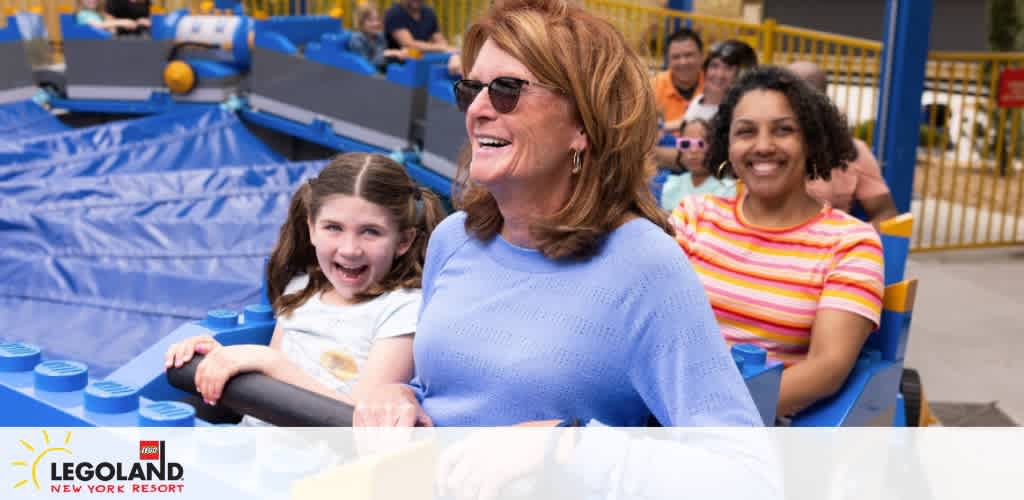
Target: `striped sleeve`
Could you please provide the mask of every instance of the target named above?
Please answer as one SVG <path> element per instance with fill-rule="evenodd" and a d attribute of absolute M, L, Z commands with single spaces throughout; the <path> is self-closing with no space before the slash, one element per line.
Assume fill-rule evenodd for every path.
<path fill-rule="evenodd" d="M 696 231 L 700 207 L 704 201 L 704 196 L 689 196 L 683 198 L 679 204 L 673 211 L 670 217 L 670 222 L 675 232 L 675 238 L 677 242 L 686 254 L 690 255 L 696 236 Z"/>
<path fill-rule="evenodd" d="M 868 224 L 859 224 L 849 228 L 837 247 L 833 266 L 826 277 L 818 308 L 831 308 L 850 312 L 869 319 L 878 328 L 882 307 L 882 299 L 884 288 L 884 270 L 882 249 L 877 233 Z"/>

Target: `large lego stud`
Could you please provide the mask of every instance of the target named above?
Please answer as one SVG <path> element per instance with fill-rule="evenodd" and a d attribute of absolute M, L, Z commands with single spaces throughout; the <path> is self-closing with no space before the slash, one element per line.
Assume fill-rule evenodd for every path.
<path fill-rule="evenodd" d="M 91 384 L 86 388 L 84 404 L 87 411 L 106 414 L 116 414 L 129 412 L 137 410 L 139 406 L 139 391 L 134 387 L 111 381 L 99 381 Z"/>
<path fill-rule="evenodd" d="M 741 374 L 743 372 L 744 364 L 744 359 L 741 355 L 733 354 L 732 353 L 732 357 L 737 367 L 740 370 Z"/>
<path fill-rule="evenodd" d="M 734 359 L 741 359 L 743 364 L 736 363 L 741 366 L 752 367 L 763 366 L 767 360 L 767 354 L 766 350 L 758 346 L 751 344 L 737 344 L 732 346 L 731 351 Z"/>
<path fill-rule="evenodd" d="M 210 328 L 219 329 L 231 328 L 238 325 L 238 313 L 234 311 L 222 309 L 217 309 L 209 311 L 205 322 Z"/>
<path fill-rule="evenodd" d="M 33 345 L 21 343 L 0 343 L 0 372 L 23 372 L 32 370 L 41 360 L 41 353 L 39 348 Z"/>
<path fill-rule="evenodd" d="M 88 369 L 86 365 L 80 362 L 60 360 L 53 360 L 40 363 L 34 368 L 34 387 L 38 390 L 54 392 L 71 392 L 85 388 L 88 382 Z"/>
<path fill-rule="evenodd" d="M 195 85 L 196 81 L 195 73 L 192 67 L 187 63 L 183 61 L 171 61 L 166 66 L 164 72 L 164 80 L 165 84 L 172 93 L 179 94 L 184 94 L 190 92 Z"/>
<path fill-rule="evenodd" d="M 269 322 L 274 319 L 272 306 L 260 304 L 253 304 L 245 307 L 244 312 L 244 320 L 246 324 L 249 324 L 259 322 Z"/>
<path fill-rule="evenodd" d="M 195 411 L 193 407 L 185 403 L 168 401 L 159 401 L 147 405 L 139 411 L 139 427 L 194 427 Z"/>

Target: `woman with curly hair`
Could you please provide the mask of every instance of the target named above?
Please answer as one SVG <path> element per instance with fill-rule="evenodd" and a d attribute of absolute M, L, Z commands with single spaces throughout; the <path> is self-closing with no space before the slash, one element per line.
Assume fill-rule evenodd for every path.
<path fill-rule="evenodd" d="M 682 200 L 671 216 L 678 240 L 704 285 L 723 334 L 729 343 L 754 343 L 767 349 L 771 356 L 786 362 L 777 414 L 790 415 L 838 391 L 849 374 L 868 335 L 878 326 L 883 290 L 883 264 L 880 240 L 870 225 L 820 202 L 806 193 L 805 182 L 811 179 L 829 179 L 832 168 L 843 168 L 857 156 L 843 117 L 830 101 L 786 69 L 762 66 L 746 74 L 728 93 L 712 123 L 706 165 L 718 178 L 732 173 L 740 180 L 734 197 L 706 196 Z"/>

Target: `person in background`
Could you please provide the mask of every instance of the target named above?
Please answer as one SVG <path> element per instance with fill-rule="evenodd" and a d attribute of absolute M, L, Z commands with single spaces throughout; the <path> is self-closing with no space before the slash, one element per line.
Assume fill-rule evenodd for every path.
<path fill-rule="evenodd" d="M 726 40 L 713 46 L 703 65 L 704 83 L 703 92 L 690 103 L 684 115 L 684 119 L 700 118 L 709 121 L 714 117 L 719 105 L 736 80 L 746 71 L 757 66 L 757 54 L 747 43 L 737 40 Z"/>
<path fill-rule="evenodd" d="M 703 43 L 698 33 L 684 27 L 669 37 L 667 48 L 667 69 L 657 74 L 652 81 L 656 101 L 657 111 L 663 121 L 662 130 L 677 131 L 689 104 L 695 96 L 703 93 L 704 77 L 701 71 L 701 63 L 703 56 Z"/>
<path fill-rule="evenodd" d="M 757 55 L 751 47 L 742 41 L 734 40 L 727 40 L 713 46 L 703 65 L 704 83 L 703 92 L 697 96 L 688 105 L 684 114 L 684 120 L 700 118 L 708 122 L 714 117 L 720 103 L 729 89 L 742 73 L 757 66 Z M 656 163 L 659 167 L 668 169 L 674 174 L 680 174 L 684 167 L 679 163 L 679 152 L 675 147 L 658 146 L 655 150 Z"/>
<path fill-rule="evenodd" d="M 362 56 L 381 71 L 385 69 L 387 64 L 392 61 L 401 61 L 407 58 L 407 51 L 403 49 L 387 49 L 387 44 L 383 30 L 383 26 L 378 11 L 374 5 L 367 3 L 358 7 L 356 15 L 356 24 L 360 30 L 353 33 L 348 42 L 348 49 L 353 52 Z"/>
<path fill-rule="evenodd" d="M 148 33 L 151 27 L 150 12 L 150 0 L 106 0 L 106 10 L 109 15 L 117 19 L 122 19 L 134 21 L 134 27 L 128 28 L 118 28 L 118 34 L 140 35 Z"/>
<path fill-rule="evenodd" d="M 847 213 L 852 213 L 855 204 L 860 206 L 870 223 L 877 229 L 882 221 L 899 215 L 889 189 L 881 173 L 878 162 L 865 142 L 853 137 L 857 155 L 845 170 L 834 170 L 831 179 L 813 179 L 807 181 L 807 190 L 815 198 Z M 827 74 L 819 67 L 813 63 L 805 61 L 791 63 L 788 68 L 806 81 L 814 88 L 823 94 L 827 91 L 828 81 Z"/>
<path fill-rule="evenodd" d="M 431 7 L 424 5 L 423 0 L 399 0 L 385 12 L 384 29 L 389 49 L 412 51 L 417 51 L 422 53 L 433 52 L 449 52 L 453 51 L 441 30 L 435 11 Z"/>
<path fill-rule="evenodd" d="M 684 197 L 706 193 L 722 196 L 732 196 L 735 191 L 735 184 L 733 180 L 728 178 L 719 179 L 713 176 L 704 164 L 706 148 L 707 148 L 710 126 L 708 122 L 699 118 L 695 118 L 684 121 L 682 127 L 682 136 L 678 140 L 676 164 L 684 168 L 685 172 L 679 175 L 671 175 L 667 180 L 661 192 L 661 207 L 671 212 Z"/>
<path fill-rule="evenodd" d="M 133 30 L 137 26 L 134 20 L 126 19 L 116 19 L 103 11 L 100 0 L 79 0 L 79 6 L 74 18 L 78 24 L 85 25 L 115 34 L 121 29 Z"/>

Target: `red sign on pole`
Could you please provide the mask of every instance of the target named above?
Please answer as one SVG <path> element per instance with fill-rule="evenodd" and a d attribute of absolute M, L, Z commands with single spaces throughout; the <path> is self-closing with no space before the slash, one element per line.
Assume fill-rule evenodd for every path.
<path fill-rule="evenodd" d="M 999 107 L 1006 108 L 1020 108 L 1024 107 L 1024 68 L 1008 68 L 1003 70 L 1000 74 L 998 93 L 997 100 Z"/>

